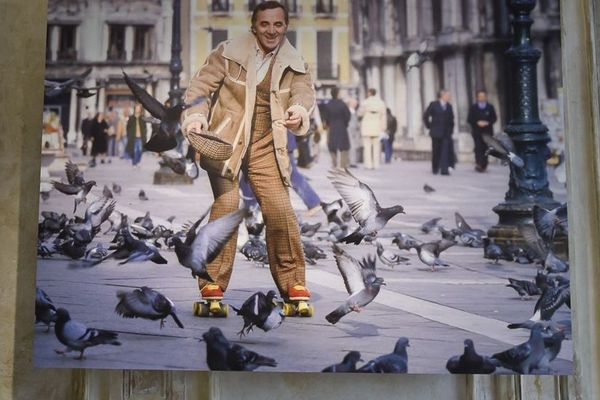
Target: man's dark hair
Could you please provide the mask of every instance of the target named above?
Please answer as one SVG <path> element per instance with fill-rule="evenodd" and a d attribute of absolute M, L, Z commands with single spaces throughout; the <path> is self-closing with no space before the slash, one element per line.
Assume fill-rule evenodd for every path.
<path fill-rule="evenodd" d="M 487 96 L 487 91 L 484 89 L 480 89 L 476 91 L 476 96 L 479 96 L 480 93 L 486 94 Z"/>
<path fill-rule="evenodd" d="M 333 99 L 337 99 L 339 94 L 339 89 L 336 87 L 332 87 L 331 90 L 331 95 Z"/>
<path fill-rule="evenodd" d="M 377 90 L 374 88 L 369 88 L 368 90 L 368 94 L 372 96 L 375 96 L 377 94 Z"/>
<path fill-rule="evenodd" d="M 443 88 L 438 91 L 437 96 L 438 99 L 442 97 L 443 94 L 449 92 L 448 89 Z"/>
<path fill-rule="evenodd" d="M 251 24 L 253 27 L 256 22 L 258 12 L 266 10 L 271 9 L 281 8 L 284 13 L 284 18 L 286 25 L 289 25 L 289 14 L 287 8 L 283 4 L 278 2 L 279 1 L 275 1 L 269 0 L 271 1 L 266 1 L 258 4 L 254 7 L 251 18 Z"/>

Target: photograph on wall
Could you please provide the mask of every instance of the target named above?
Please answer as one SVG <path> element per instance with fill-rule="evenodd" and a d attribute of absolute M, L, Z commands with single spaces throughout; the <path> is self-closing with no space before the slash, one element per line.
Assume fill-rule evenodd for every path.
<path fill-rule="evenodd" d="M 45 368 L 66 368 L 446 374 L 571 374 L 573 369 L 563 113 L 559 1 L 431 0 L 305 0 L 273 1 L 223 0 L 48 0 L 35 313 L 34 366 Z"/>

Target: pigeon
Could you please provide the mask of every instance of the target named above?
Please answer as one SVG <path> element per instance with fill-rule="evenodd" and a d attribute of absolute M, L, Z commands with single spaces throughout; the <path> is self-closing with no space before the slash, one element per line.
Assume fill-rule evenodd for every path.
<path fill-rule="evenodd" d="M 164 328 L 164 320 L 170 315 L 173 319 L 179 328 L 185 328 L 176 314 L 175 304 L 170 299 L 157 291 L 145 286 L 130 292 L 118 291 L 117 294 L 119 301 L 114 311 L 119 315 L 125 318 L 139 318 L 153 320 L 160 320 L 160 328 Z"/>
<path fill-rule="evenodd" d="M 259 207 L 256 205 L 254 206 L 250 206 L 246 209 L 248 209 L 248 213 L 244 219 L 246 228 L 249 235 L 257 237 L 261 235 L 264 229 L 265 224 L 262 220 L 262 215 Z"/>
<path fill-rule="evenodd" d="M 455 211 L 455 219 L 458 231 L 458 235 L 459 240 L 463 245 L 476 248 L 479 247 L 483 247 L 483 239 L 486 235 L 486 232 L 480 229 L 474 229 L 469 225 L 461 214 Z"/>
<path fill-rule="evenodd" d="M 36 319 L 35 323 L 41 322 L 47 326 L 46 332 L 49 332 L 51 323 L 56 322 L 56 308 L 53 303 L 49 296 L 40 288 L 36 287 L 35 314 Z"/>
<path fill-rule="evenodd" d="M 157 133 L 152 136 L 144 146 L 145 150 L 156 152 L 163 152 L 177 147 L 176 136 L 181 127 L 180 122 L 181 113 L 188 108 L 198 105 L 205 101 L 206 97 L 201 96 L 196 98 L 189 104 L 181 102 L 170 107 L 166 107 L 148 93 L 147 91 L 137 84 L 123 71 L 124 79 L 126 83 L 136 98 L 151 115 L 154 119 L 152 123 L 158 126 Z"/>
<path fill-rule="evenodd" d="M 150 211 L 147 211 L 145 215 L 142 217 L 138 217 L 134 219 L 134 223 L 139 225 L 143 228 L 148 231 L 152 231 L 154 228 L 154 224 L 150 215 Z"/>
<path fill-rule="evenodd" d="M 438 258 L 442 252 L 455 244 L 455 242 L 442 239 L 432 242 L 425 243 L 421 244 L 416 247 L 419 259 L 425 264 L 429 266 L 431 271 L 435 271 L 435 266 L 450 266 L 444 261 Z"/>
<path fill-rule="evenodd" d="M 348 170 L 332 169 L 330 172 L 329 178 L 338 192 L 349 207 L 353 217 L 359 226 L 355 231 L 345 238 L 340 242 L 359 244 L 365 236 L 375 237 L 380 230 L 384 228 L 387 223 L 391 218 L 400 213 L 404 213 L 404 209 L 401 205 L 397 205 L 387 208 L 382 208 L 379 204 L 374 194 L 370 188 L 351 174 Z"/>
<path fill-rule="evenodd" d="M 212 327 L 202 335 L 203 340 L 206 344 L 207 352 L 207 363 L 210 370 L 217 371 L 252 371 L 263 366 L 276 367 L 277 363 L 274 359 L 263 356 L 249 350 L 238 344 L 231 344 L 224 336 L 221 330 L 215 327 Z"/>
<path fill-rule="evenodd" d="M 112 199 L 113 197 L 113 195 L 111 191 L 106 184 L 105 186 L 104 184 L 103 191 L 103 195 L 105 198 Z"/>
<path fill-rule="evenodd" d="M 406 69 L 407 73 L 413 68 L 420 68 L 422 64 L 430 58 L 424 53 L 427 51 L 428 44 L 427 39 L 421 42 L 418 50 L 410 55 L 407 59 L 406 64 Z"/>
<path fill-rule="evenodd" d="M 217 219 L 211 221 L 202 227 L 198 228 L 204 217 L 201 218 L 189 229 L 184 242 L 178 237 L 173 238 L 176 254 L 180 264 L 185 267 L 191 269 L 191 273 L 194 278 L 198 277 L 212 282 L 213 281 L 206 270 L 206 264 L 210 263 L 218 254 L 223 246 L 237 229 L 247 212 L 247 209 L 240 209 Z"/>
<path fill-rule="evenodd" d="M 240 338 L 251 331 L 255 326 L 267 332 L 280 326 L 285 318 L 282 310 L 275 301 L 276 292 L 273 290 L 269 290 L 266 295 L 259 291 L 250 296 L 242 305 L 239 309 L 232 306 L 233 310 L 244 319 L 244 323 L 243 327 L 238 333 Z"/>
<path fill-rule="evenodd" d="M 66 256 L 72 259 L 79 259 L 85 256 L 87 249 L 87 245 L 90 241 L 86 238 L 85 240 L 80 240 L 76 238 L 72 238 L 59 243 L 55 246 L 58 253 Z M 78 232 L 78 236 L 80 236 Z"/>
<path fill-rule="evenodd" d="M 519 225 L 519 231 L 524 239 L 528 250 L 532 252 L 537 260 L 540 261 L 544 268 L 547 272 L 558 273 L 567 272 L 569 268 L 569 263 L 557 257 L 553 251 L 550 244 L 545 241 L 538 235 L 536 227 L 531 225 Z"/>
<path fill-rule="evenodd" d="M 327 321 L 333 324 L 337 323 L 341 318 L 352 311 L 361 312 L 361 308 L 369 304 L 378 294 L 382 285 L 385 285 L 383 278 L 376 276 L 376 259 L 372 256 L 368 256 L 359 262 L 334 243 L 332 246 L 337 266 L 343 278 L 346 289 L 350 295 L 344 303 L 326 316 Z"/>
<path fill-rule="evenodd" d="M 67 80 L 63 82 L 57 82 L 49 80 L 44 80 L 44 93 L 46 97 L 55 97 L 61 95 L 65 93 L 69 90 L 77 83 L 84 80 L 91 72 L 93 68 L 89 67 L 81 74 L 73 78 Z"/>
<path fill-rule="evenodd" d="M 138 196 L 139 200 L 144 201 L 148 201 L 149 199 L 146 194 L 144 190 L 140 190 Z"/>
<path fill-rule="evenodd" d="M 66 346 L 65 350 L 54 350 L 58 354 L 64 354 L 71 351 L 79 351 L 80 355 L 75 359 L 84 360 L 84 352 L 86 348 L 103 344 L 120 346 L 122 344 L 117 340 L 118 334 L 112 331 L 89 328 L 83 324 L 72 320 L 67 310 L 59 307 L 56 311 L 56 316 L 55 333 L 57 338 L 62 344 Z"/>
<path fill-rule="evenodd" d="M 181 175 L 185 175 L 187 170 L 187 165 L 185 157 L 172 157 L 167 154 L 161 153 L 162 163 L 168 167 L 177 174 Z"/>
<path fill-rule="evenodd" d="M 397 245 L 400 250 L 409 250 L 413 248 L 417 249 L 416 248 L 423 243 L 422 242 L 407 234 L 400 233 L 394 236 L 392 243 Z"/>
<path fill-rule="evenodd" d="M 534 315 L 529 319 L 534 321 L 541 320 L 547 321 L 551 319 L 554 313 L 564 304 L 570 308 L 570 285 L 565 286 L 551 287 L 544 289 L 534 308 Z"/>
<path fill-rule="evenodd" d="M 497 366 L 501 366 L 521 374 L 528 374 L 533 370 L 539 367 L 545 355 L 545 351 L 544 340 L 542 336 L 542 332 L 543 328 L 541 324 L 535 324 L 531 330 L 529 340 L 519 345 L 502 352 L 492 355 L 491 360 Z"/>
<path fill-rule="evenodd" d="M 567 207 L 566 203 L 552 210 L 548 210 L 535 204 L 532 211 L 534 225 L 538 234 L 545 242 L 550 243 L 552 242 L 557 234 L 562 235 L 568 235 Z"/>
<path fill-rule="evenodd" d="M 535 282 L 514 279 L 512 278 L 508 278 L 509 282 L 506 286 L 514 289 L 520 295 L 521 299 L 525 300 L 531 298 L 531 296 L 538 295 L 542 294 L 542 292 Z"/>
<path fill-rule="evenodd" d="M 489 238 L 489 242 L 487 246 L 485 246 L 484 251 L 485 258 L 492 259 L 493 259 L 496 264 L 498 264 L 498 260 L 502 258 L 504 258 L 504 252 L 500 246 L 496 244 L 494 238 L 490 239 Z"/>
<path fill-rule="evenodd" d="M 405 262 L 409 261 L 409 258 L 396 254 L 391 251 L 384 249 L 382 244 L 378 241 L 376 241 L 377 250 L 377 254 L 381 262 L 386 265 L 392 268 Z"/>
<path fill-rule="evenodd" d="M 316 265 L 316 260 L 322 259 L 326 259 L 327 257 L 323 249 L 312 243 L 308 241 L 303 240 L 302 243 L 305 256 L 305 260 L 312 265 Z"/>
<path fill-rule="evenodd" d="M 73 214 L 76 212 L 78 204 L 86 201 L 86 197 L 92 187 L 96 185 L 96 182 L 92 180 L 86 182 L 84 179 L 83 174 L 76 165 L 70 161 L 66 161 L 65 170 L 68 182 L 68 184 L 56 181 L 52 181 L 54 188 L 64 194 L 71 195 L 75 195 Z"/>
<path fill-rule="evenodd" d="M 321 202 L 321 206 L 325 214 L 326 214 L 328 223 L 334 223 L 338 225 L 343 226 L 347 223 L 351 221 L 352 215 L 349 209 L 345 205 L 342 199 L 338 199 L 330 203 Z"/>
<path fill-rule="evenodd" d="M 97 94 L 100 89 L 106 87 L 103 85 L 96 86 L 90 87 L 84 87 L 76 85 L 73 85 L 72 88 L 76 90 L 76 93 L 77 97 L 82 98 L 88 98 L 93 96 Z"/>
<path fill-rule="evenodd" d="M 356 351 L 351 351 L 345 355 L 341 363 L 335 364 L 325 368 L 320 372 L 326 372 L 333 373 L 340 372 L 338 373 L 351 372 L 356 372 L 356 364 L 360 361 L 362 361 L 360 352 Z"/>
<path fill-rule="evenodd" d="M 408 373 L 408 364 L 407 347 L 409 347 L 409 340 L 405 336 L 398 339 L 395 345 L 393 353 L 378 357 L 370 361 L 357 370 L 357 372 L 376 373 Z"/>
<path fill-rule="evenodd" d="M 490 374 L 495 371 L 496 367 L 492 361 L 487 357 L 479 355 L 475 350 L 473 341 L 467 338 L 464 342 L 464 354 L 452 357 L 447 361 L 446 368 L 451 374 Z"/>
<path fill-rule="evenodd" d="M 84 256 L 86 260 L 100 260 L 100 261 L 104 258 L 108 256 L 108 249 L 104 247 L 102 243 L 98 243 L 96 246 L 86 251 Z"/>
<path fill-rule="evenodd" d="M 122 190 L 121 186 L 120 185 L 116 183 L 112 183 L 112 190 L 115 194 L 120 195 Z"/>
<path fill-rule="evenodd" d="M 425 183 L 423 187 L 424 192 L 430 194 L 428 193 L 432 193 L 436 191 L 435 188 L 434 188 L 426 183 Z"/>
<path fill-rule="evenodd" d="M 505 133 L 503 132 L 494 136 L 488 135 L 486 134 L 482 135 L 482 139 L 488 147 L 485 154 L 489 155 L 511 164 L 518 168 L 522 168 L 525 166 L 523 159 L 514 153 L 514 145 L 511 138 Z"/>
<path fill-rule="evenodd" d="M 313 237 L 321 226 L 321 222 L 318 222 L 314 224 L 310 224 L 310 223 L 305 222 L 300 225 L 300 231 L 301 235 L 306 237 L 309 238 Z"/>
<path fill-rule="evenodd" d="M 240 248 L 240 252 L 245 256 L 247 260 L 262 264 L 263 265 L 268 264 L 268 256 L 267 251 L 266 244 L 260 237 L 250 236 L 248 241 Z"/>
<path fill-rule="evenodd" d="M 50 195 L 50 191 L 52 190 L 43 191 L 45 190 L 40 190 L 40 195 L 43 203 L 46 203 L 48 199 L 49 201 Z"/>
<path fill-rule="evenodd" d="M 539 370 L 545 370 L 550 373 L 552 370 L 548 364 L 555 359 L 560 352 L 562 345 L 562 343 L 565 338 L 565 333 L 563 330 L 559 330 L 556 332 L 548 334 L 544 333 L 543 335 L 544 345 L 544 357 L 540 364 Z"/>
<path fill-rule="evenodd" d="M 436 217 L 422 224 L 421 229 L 423 233 L 427 234 L 431 232 L 437 228 L 438 224 L 438 223 L 441 219 L 440 217 Z"/>
<path fill-rule="evenodd" d="M 334 222 L 330 222 L 329 225 L 328 235 L 325 239 L 330 241 L 336 243 L 340 241 L 345 238 L 348 234 L 348 227 L 346 224 L 340 225 Z"/>
<path fill-rule="evenodd" d="M 108 255 L 106 258 L 124 259 L 119 263 L 120 266 L 129 262 L 143 262 L 149 260 L 157 264 L 167 264 L 167 260 L 160 254 L 156 246 L 150 243 L 134 238 L 131 234 L 127 226 L 121 230 L 120 233 L 123 238 L 123 246 L 119 246 L 114 252 Z"/>

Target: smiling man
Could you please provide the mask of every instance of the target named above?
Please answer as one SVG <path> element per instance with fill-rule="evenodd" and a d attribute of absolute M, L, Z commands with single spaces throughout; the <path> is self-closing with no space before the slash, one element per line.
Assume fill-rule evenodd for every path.
<path fill-rule="evenodd" d="M 213 50 L 204 64 L 191 79 L 184 100 L 187 104 L 200 95 L 212 100 L 190 108 L 182 116 L 182 129 L 186 137 L 208 130 L 233 146 L 232 157 L 223 161 L 211 160 L 201 155 L 201 165 L 208 173 L 215 201 L 211 210 L 210 221 L 236 210 L 239 206 L 239 172 L 244 172 L 260 204 L 266 226 L 266 237 L 269 263 L 272 275 L 282 297 L 296 307 L 285 307 L 291 314 L 312 315 L 311 307 L 307 304 L 311 294 L 305 286 L 305 263 L 298 225 L 289 197 L 288 189 L 291 184 L 286 132 L 288 128 L 296 135 L 306 135 L 309 128 L 309 117 L 315 104 L 315 95 L 312 81 L 307 65 L 286 38 L 288 23 L 288 11 L 277 1 L 266 1 L 256 6 L 252 15 L 250 33 L 221 43 Z M 214 283 L 199 280 L 200 293 L 204 300 L 220 300 L 229 283 L 236 251 L 237 230 L 213 262 L 206 268 Z"/>

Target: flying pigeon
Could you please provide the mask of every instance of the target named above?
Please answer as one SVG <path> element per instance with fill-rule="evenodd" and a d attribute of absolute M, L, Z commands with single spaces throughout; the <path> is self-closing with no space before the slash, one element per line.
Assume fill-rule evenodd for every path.
<path fill-rule="evenodd" d="M 422 224 L 421 229 L 422 232 L 427 234 L 431 232 L 438 227 L 438 223 L 441 219 L 440 217 L 436 217 Z"/>
<path fill-rule="evenodd" d="M 378 241 L 376 241 L 377 250 L 377 254 L 381 262 L 386 265 L 392 268 L 408 261 L 409 261 L 409 258 L 400 255 L 384 249 L 382 244 Z"/>
<path fill-rule="evenodd" d="M 232 306 L 233 310 L 244 319 L 244 326 L 238 333 L 240 338 L 251 331 L 256 326 L 266 332 L 267 332 L 280 326 L 284 318 L 283 312 L 274 299 L 277 293 L 273 290 L 269 290 L 266 295 L 259 291 L 250 296 L 242 305 L 239 309 Z"/>
<path fill-rule="evenodd" d="M 341 318 L 352 311 L 361 312 L 361 308 L 369 304 L 378 294 L 382 285 L 385 285 L 383 278 L 376 276 L 376 260 L 373 256 L 368 256 L 359 262 L 334 243 L 332 246 L 337 266 L 343 278 L 346 289 L 350 295 L 343 304 L 326 316 L 327 321 L 333 324 L 337 323 Z"/>
<path fill-rule="evenodd" d="M 163 152 L 175 148 L 177 144 L 176 139 L 176 133 L 181 129 L 180 120 L 181 113 L 185 110 L 196 105 L 200 104 L 207 99 L 201 96 L 193 100 L 191 104 L 181 103 L 166 107 L 153 97 L 144 89 L 133 81 L 124 71 L 124 80 L 136 98 L 151 115 L 155 119 L 151 122 L 159 127 L 156 134 L 152 136 L 144 146 L 146 150 L 156 152 Z"/>
<path fill-rule="evenodd" d="M 409 250 L 413 248 L 417 249 L 416 248 L 423 243 L 410 235 L 401 233 L 394 236 L 392 243 L 397 245 L 400 250 Z"/>
<path fill-rule="evenodd" d="M 400 337 L 396 343 L 393 353 L 378 357 L 370 361 L 357 370 L 357 372 L 378 373 L 408 373 L 408 364 L 407 347 L 409 347 L 409 340 L 405 337 Z"/>
<path fill-rule="evenodd" d="M 54 350 L 58 354 L 64 354 L 71 351 L 79 351 L 80 355 L 75 359 L 84 360 L 84 352 L 86 348 L 103 344 L 107 344 L 119 346 L 122 344 L 117 340 L 118 334 L 112 331 L 89 328 L 83 324 L 72 320 L 67 310 L 59 307 L 56 311 L 56 316 L 55 333 L 57 338 L 62 344 L 66 346 L 65 350 Z"/>
<path fill-rule="evenodd" d="M 119 262 L 119 266 L 130 262 L 138 262 L 151 261 L 157 264 L 167 264 L 167 260 L 160 254 L 156 246 L 151 243 L 142 240 L 136 239 L 132 236 L 127 225 L 119 231 L 123 239 L 123 242 L 122 246 L 118 246 L 116 250 L 105 258 L 109 258 L 122 259 L 123 261 Z"/>
<path fill-rule="evenodd" d="M 512 163 L 516 168 L 522 168 L 525 166 L 523 159 L 514 153 L 514 145 L 511 138 L 505 132 L 493 136 L 485 134 L 481 136 L 488 148 L 485 153 L 508 163 Z"/>
<path fill-rule="evenodd" d="M 428 44 L 427 39 L 421 42 L 419 49 L 416 52 L 411 54 L 408 58 L 406 62 L 406 69 L 407 73 L 413 68 L 421 68 L 419 67 L 430 58 L 424 53 L 427 51 Z"/>
<path fill-rule="evenodd" d="M 335 364 L 325 368 L 320 372 L 328 372 L 333 373 L 340 372 L 338 373 L 351 372 L 356 372 L 356 364 L 360 361 L 362 361 L 360 352 L 356 351 L 351 351 L 345 355 L 341 363 Z"/>
<path fill-rule="evenodd" d="M 404 213 L 403 207 L 398 205 L 387 208 L 382 208 L 379 204 L 372 190 L 365 184 L 352 175 L 348 170 L 332 169 L 328 177 L 332 182 L 334 186 L 349 207 L 353 217 L 359 226 L 355 231 L 345 238 L 340 242 L 359 244 L 365 236 L 375 237 L 380 230 L 384 228 L 388 221 L 398 213 Z"/>
<path fill-rule="evenodd" d="M 207 363 L 209 368 L 214 371 L 251 371 L 263 366 L 276 367 L 277 363 L 274 359 L 263 356 L 247 349 L 240 345 L 230 343 L 225 337 L 220 329 L 212 326 L 208 331 L 203 334 L 203 340 L 206 344 L 207 352 Z"/>
<path fill-rule="evenodd" d="M 464 342 L 464 354 L 452 357 L 447 361 L 446 368 L 451 374 L 490 374 L 495 371 L 496 367 L 492 361 L 487 357 L 479 355 L 475 350 L 473 341 L 467 338 Z"/>
<path fill-rule="evenodd" d="M 63 182 L 52 181 L 53 187 L 65 195 L 75 195 L 74 204 L 74 209 L 73 213 L 75 213 L 79 203 L 86 202 L 86 197 L 92 187 L 96 185 L 96 182 L 92 180 L 87 182 L 84 179 L 83 174 L 76 165 L 70 161 L 66 161 L 65 170 L 68 182 L 68 184 L 62 183 Z"/>
<path fill-rule="evenodd" d="M 316 260 L 322 259 L 326 259 L 327 257 L 323 249 L 312 243 L 303 239 L 302 243 L 305 256 L 305 260 L 312 265 L 316 265 Z"/>
<path fill-rule="evenodd" d="M 176 314 L 175 305 L 171 300 L 157 291 L 145 286 L 130 292 L 118 291 L 117 294 L 119 301 L 114 311 L 119 315 L 125 318 L 139 318 L 153 320 L 160 320 L 160 328 L 162 329 L 164 325 L 164 320 L 170 315 L 173 319 L 179 328 L 185 328 Z"/>
<path fill-rule="evenodd" d="M 46 332 L 49 332 L 51 323 L 56 322 L 56 308 L 53 303 L 49 296 L 40 288 L 36 287 L 35 315 L 36 319 L 35 323 L 41 322 L 47 326 Z"/>
<path fill-rule="evenodd" d="M 538 234 L 546 243 L 551 243 L 557 234 L 568 235 L 567 203 L 566 203 L 552 210 L 548 210 L 537 205 L 533 206 L 532 214 L 535 227 Z"/>
<path fill-rule="evenodd" d="M 520 225 L 519 230 L 526 243 L 526 247 L 535 255 L 536 259 L 541 262 L 547 272 L 555 273 L 558 272 L 567 272 L 569 268 L 569 263 L 557 257 L 554 253 L 551 247 L 551 244 L 543 240 L 538 234 L 535 226 L 529 225 Z"/>
<path fill-rule="evenodd" d="M 502 352 L 492 355 L 491 359 L 494 364 L 514 371 L 521 374 L 528 374 L 533 370 L 539 367 L 545 355 L 545 351 L 544 340 L 542 336 L 542 330 L 543 328 L 541 324 L 535 324 L 531 330 L 530 336 L 529 340 L 519 345 Z"/>
<path fill-rule="evenodd" d="M 247 209 L 240 209 L 236 211 L 214 220 L 199 228 L 198 228 L 203 219 L 201 218 L 189 229 L 184 242 L 178 237 L 173 238 L 176 254 L 180 264 L 185 267 L 191 269 L 191 273 L 193 277 L 198 277 L 213 282 L 206 270 L 206 264 L 210 263 L 218 254 L 223 246 L 237 229 L 247 212 Z"/>
<path fill-rule="evenodd" d="M 73 87 L 77 83 L 84 80 L 91 72 L 93 68 L 89 67 L 81 74 L 74 77 L 63 82 L 59 82 L 48 80 L 44 80 L 44 91 L 45 96 L 50 97 L 55 97 L 65 93 Z"/>

